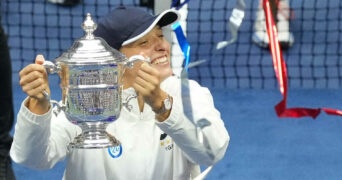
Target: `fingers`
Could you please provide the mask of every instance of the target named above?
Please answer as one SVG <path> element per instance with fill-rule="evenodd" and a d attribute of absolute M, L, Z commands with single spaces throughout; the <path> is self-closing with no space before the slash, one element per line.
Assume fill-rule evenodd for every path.
<path fill-rule="evenodd" d="M 45 59 L 43 55 L 39 54 L 36 56 L 35 63 L 38 64 L 42 65 L 44 63 Z"/>
<path fill-rule="evenodd" d="M 37 55 L 35 60 L 35 64 L 31 64 L 22 69 L 19 73 L 19 75 L 20 77 L 26 75 L 31 72 L 34 71 L 38 71 L 43 73 L 45 72 L 45 68 L 42 66 L 40 65 L 43 64 L 45 60 L 43 56 L 41 55 Z M 38 65 L 40 66 L 37 66 Z"/>
<path fill-rule="evenodd" d="M 48 86 L 43 79 L 39 78 L 41 79 L 36 79 L 28 83 L 22 85 L 22 89 L 28 96 L 33 97 L 37 99 L 44 99 L 45 97 L 43 93 L 41 92 L 48 91 Z"/>
<path fill-rule="evenodd" d="M 154 91 L 159 90 L 160 83 L 159 72 L 146 63 L 143 63 L 137 73 L 137 75 L 134 83 L 133 86 L 137 92 L 141 93 L 144 96 L 152 96 L 152 95 L 157 92 Z"/>
<path fill-rule="evenodd" d="M 140 94 L 144 96 L 149 96 L 153 95 L 154 90 L 155 92 L 156 86 L 154 84 L 150 83 L 139 77 L 138 78 L 137 76 L 136 81 L 133 85 L 133 88 Z"/>
<path fill-rule="evenodd" d="M 19 79 L 20 77 L 19 83 L 21 86 L 23 91 L 29 96 L 34 98 L 41 99 L 45 98 L 45 96 L 41 93 L 44 91 L 50 92 L 48 85 L 47 73 L 46 72 L 45 68 L 41 65 L 44 61 L 44 57 L 42 55 L 38 55 L 36 58 L 35 63 L 37 64 L 31 64 L 22 69 L 19 73 Z"/>

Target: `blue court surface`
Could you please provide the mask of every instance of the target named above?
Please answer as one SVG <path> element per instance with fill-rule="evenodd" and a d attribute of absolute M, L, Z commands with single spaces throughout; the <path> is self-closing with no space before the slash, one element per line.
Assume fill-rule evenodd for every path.
<path fill-rule="evenodd" d="M 278 118 L 273 107 L 282 100 L 272 66 L 272 61 L 268 50 L 262 50 L 251 42 L 251 30 L 257 1 L 247 1 L 246 18 L 241 27 L 241 33 L 238 42 L 228 47 L 224 51 L 202 54 L 200 52 L 207 52 L 206 39 L 221 40 L 227 38 L 218 28 L 214 37 L 208 35 L 205 28 L 212 25 L 205 19 L 202 24 L 209 23 L 203 27 L 199 24 L 194 23 L 189 25 L 189 40 L 195 53 L 193 59 L 212 58 L 216 60 L 195 69 L 190 69 L 190 76 L 197 80 L 210 89 L 213 95 L 216 106 L 220 111 L 231 138 L 230 144 L 224 159 L 217 163 L 208 176 L 208 180 L 323 180 L 336 180 L 342 178 L 342 139 L 342 117 L 326 115 L 323 111 L 316 119 L 308 118 Z M 341 2 L 337 0 L 326 1 L 292 0 L 292 7 L 296 12 L 296 17 L 291 25 L 296 41 L 293 47 L 283 53 L 288 65 L 289 79 L 288 107 L 306 107 L 317 108 L 326 107 L 342 109 L 342 103 L 340 71 L 340 61 L 341 23 L 335 19 L 341 15 Z M 83 7 L 79 6 L 69 10 L 39 1 L 22 1 L 23 6 L 19 6 L 19 1 L 7 1 L 8 7 L 5 19 L 9 33 L 9 39 L 13 61 L 13 84 L 15 103 L 15 111 L 18 112 L 22 100 L 27 96 L 21 91 L 18 81 L 18 71 L 25 65 L 31 62 L 35 55 L 42 52 L 50 59 L 55 57 L 69 47 L 73 40 L 70 36 L 79 37 L 79 32 L 70 31 L 70 27 L 77 29 L 83 17 L 79 17 L 78 11 L 90 10 L 96 7 L 99 13 L 109 9 L 85 0 L 89 6 Z M 62 179 L 65 162 L 61 162 L 50 170 L 33 170 L 14 163 L 13 167 L 18 180 L 29 180 Z M 207 18 L 211 11 L 205 12 L 206 8 L 212 1 L 190 1 L 189 7 L 193 8 L 202 7 L 203 11 L 195 13 L 189 13 L 189 20 L 198 17 Z M 58 77 L 51 75 L 51 89 L 57 90 L 51 96 L 55 99 L 60 99 Z M 52 26 L 48 28 L 48 32 L 40 33 L 44 27 L 44 22 L 53 22 L 59 24 L 59 28 Z M 204 29 L 203 37 L 197 36 L 194 30 L 198 27 Z M 235 1 L 229 1 L 227 13 L 234 7 Z M 215 0 L 217 7 L 222 7 L 220 3 L 225 4 L 225 0 Z M 53 13 L 48 17 L 42 17 L 41 11 Z M 324 25 L 330 27 L 331 31 L 320 31 Z M 64 18 L 62 22 L 55 12 L 60 12 Z M 36 24 L 35 29 L 25 24 Z M 33 14 L 30 9 L 36 9 Z M 208 67 L 214 68 L 208 71 Z M 16 25 L 21 24 L 21 28 Z M 43 40 L 48 35 L 48 39 Z M 36 47 L 31 49 L 27 47 Z"/>

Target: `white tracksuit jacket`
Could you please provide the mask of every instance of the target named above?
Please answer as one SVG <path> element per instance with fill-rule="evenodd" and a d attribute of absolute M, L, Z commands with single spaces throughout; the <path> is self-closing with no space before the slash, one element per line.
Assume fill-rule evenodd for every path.
<path fill-rule="evenodd" d="M 64 179 L 71 180 L 81 179 L 116 180 L 180 180 L 191 179 L 199 174 L 199 165 L 212 165 L 224 156 L 229 142 L 229 136 L 219 113 L 214 106 L 212 96 L 208 89 L 200 86 L 196 81 L 189 80 L 189 89 L 192 106 L 192 117 L 188 118 L 184 113 L 182 98 L 188 98 L 186 94 L 181 93 L 181 82 L 179 78 L 169 77 L 161 85 L 162 89 L 173 97 L 173 104 L 171 113 L 168 119 L 161 123 L 155 120 L 155 115 L 150 106 L 145 104 L 143 112 L 139 112 L 137 98 L 132 99 L 129 103 L 132 107 L 131 111 L 123 107 L 119 118 L 107 127 L 107 131 L 118 139 L 121 143 L 121 147 L 100 149 L 78 149 L 68 150 L 68 145 L 81 131 L 80 127 L 73 124 L 66 119 L 63 112 L 59 113 L 57 117 L 50 111 L 42 115 L 35 115 L 24 106 L 26 99 L 22 104 L 18 114 L 13 143 L 11 149 L 10 154 L 14 162 L 36 169 L 43 169 L 52 168 L 57 162 L 67 158 L 68 162 L 64 175 Z M 122 96 L 123 100 L 131 94 L 136 92 L 130 88 L 123 91 Z"/>

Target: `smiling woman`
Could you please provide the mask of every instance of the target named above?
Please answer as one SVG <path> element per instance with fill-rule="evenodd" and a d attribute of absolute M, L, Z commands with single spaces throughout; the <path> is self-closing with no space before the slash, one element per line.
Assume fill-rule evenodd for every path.
<path fill-rule="evenodd" d="M 211 166 L 223 158 L 229 143 L 229 135 L 219 112 L 216 108 L 210 91 L 193 80 L 188 80 L 185 85 L 180 78 L 172 75 L 170 60 L 170 44 L 164 37 L 162 29 L 178 20 L 180 15 L 174 10 L 167 10 L 158 15 L 154 16 L 140 8 L 120 6 L 99 19 L 98 27 L 94 32 L 95 36 L 103 38 L 111 47 L 121 51 L 129 60 L 141 55 L 150 62 L 143 61 L 133 64 L 133 68 L 127 68 L 123 75 L 122 97 L 124 105 L 117 120 L 107 126 L 107 132 L 114 135 L 122 143 L 112 147 L 89 149 L 67 148 L 70 143 L 81 131 L 79 127 L 69 122 L 67 118 L 67 113 L 53 114 L 50 103 L 41 93 L 42 89 L 50 92 L 49 83 L 45 69 L 42 65 L 45 61 L 42 55 L 37 56 L 34 64 L 29 64 L 20 71 L 20 84 L 23 90 L 28 96 L 23 102 L 19 111 L 11 152 L 11 156 L 15 162 L 34 168 L 50 168 L 63 159 L 67 157 L 67 167 L 64 174 L 64 179 L 188 179 L 197 177 L 200 173 L 200 165 Z M 207 126 L 200 126 L 205 118 Z M 191 111 L 191 116 L 185 114 Z M 185 106 L 184 101 L 190 102 Z M 73 96 L 81 99 L 81 96 Z"/>
<path fill-rule="evenodd" d="M 150 60 L 150 64 L 159 71 L 161 80 L 163 80 L 172 75 L 172 71 L 170 61 L 170 45 L 168 41 L 164 38 L 162 29 L 158 26 L 156 26 L 147 34 L 138 40 L 130 44 L 124 46 L 120 48 L 120 51 L 126 55 L 128 57 L 130 57 L 136 54 L 140 54 L 141 55 L 149 58 Z"/>

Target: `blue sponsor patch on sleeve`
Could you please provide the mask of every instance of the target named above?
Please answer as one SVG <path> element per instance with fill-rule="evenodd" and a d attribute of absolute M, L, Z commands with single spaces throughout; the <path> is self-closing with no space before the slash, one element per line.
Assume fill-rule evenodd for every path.
<path fill-rule="evenodd" d="M 120 143 L 120 145 L 112 147 L 109 147 L 108 150 L 109 155 L 113 158 L 117 158 L 121 156 L 122 152 L 122 146 Z"/>

